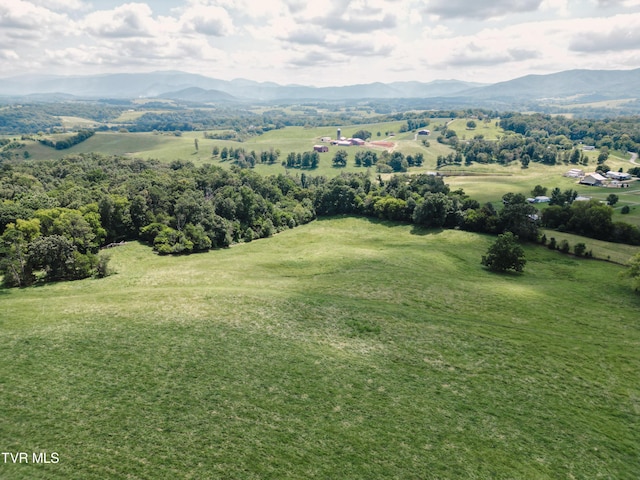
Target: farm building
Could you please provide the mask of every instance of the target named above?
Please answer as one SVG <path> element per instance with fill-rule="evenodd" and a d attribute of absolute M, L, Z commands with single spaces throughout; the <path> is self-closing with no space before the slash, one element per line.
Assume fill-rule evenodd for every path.
<path fill-rule="evenodd" d="M 328 152 L 329 150 L 328 146 L 324 145 L 314 145 L 313 150 L 314 148 L 314 151 L 322 153 L 324 152 Z"/>
<path fill-rule="evenodd" d="M 422 129 L 418 131 L 418 135 L 430 135 L 430 130 L 426 129 Z"/>
<path fill-rule="evenodd" d="M 632 176 L 630 174 L 626 173 L 610 171 L 609 170 L 606 174 L 607 178 L 613 179 L 616 180 L 631 180 Z"/>
<path fill-rule="evenodd" d="M 546 196 L 537 196 L 534 198 L 527 198 L 527 201 L 530 203 L 547 203 L 551 201 L 550 197 Z"/>
<path fill-rule="evenodd" d="M 581 148 L 586 151 L 591 151 L 595 150 L 595 146 L 585 145 Z"/>
<path fill-rule="evenodd" d="M 584 176 L 585 174 L 583 170 L 575 168 L 573 168 L 564 174 L 564 176 L 574 178 L 580 178 Z"/>
<path fill-rule="evenodd" d="M 598 173 L 589 173 L 582 178 L 579 183 L 582 184 L 594 186 L 599 186 L 603 185 L 603 184 L 606 179 L 606 178 Z"/>
<path fill-rule="evenodd" d="M 323 136 L 325 137 L 321 137 L 320 141 L 323 142 L 331 142 L 331 137 L 327 136 Z"/>
<path fill-rule="evenodd" d="M 334 142 L 335 145 L 342 146 L 351 146 L 352 144 L 351 142 L 345 139 L 346 140 L 340 140 L 336 142 Z"/>
<path fill-rule="evenodd" d="M 356 145 L 361 146 L 365 144 L 365 141 L 359 138 L 348 138 L 350 139 L 346 139 L 353 145 Z"/>

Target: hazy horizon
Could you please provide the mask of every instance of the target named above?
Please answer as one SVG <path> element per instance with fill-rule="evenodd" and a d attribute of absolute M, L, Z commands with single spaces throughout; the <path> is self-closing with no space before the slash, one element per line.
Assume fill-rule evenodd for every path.
<path fill-rule="evenodd" d="M 603 70 L 628 70 L 640 67 L 640 0 L 529 0 L 476 2 L 468 0 L 354 0 L 346 2 L 319 0 L 312 3 L 299 0 L 201 0 L 138 2 L 127 3 L 119 0 L 9 0 L 0 5 L 0 65 L 3 78 L 32 74 L 76 76 L 121 73 L 144 73 L 173 70 L 197 74 L 223 80 L 242 79 L 286 85 L 339 86 L 380 82 L 454 80 L 483 83 L 498 83 L 531 74 L 541 75 L 576 69 Z"/>

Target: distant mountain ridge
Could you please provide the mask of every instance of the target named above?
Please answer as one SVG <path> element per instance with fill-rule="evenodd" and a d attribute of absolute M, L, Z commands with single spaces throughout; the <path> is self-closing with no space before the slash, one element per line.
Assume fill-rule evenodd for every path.
<path fill-rule="evenodd" d="M 491 99 L 516 97 L 531 100 L 540 100 L 556 98 L 565 98 L 579 96 L 596 97 L 604 99 L 640 97 L 640 68 L 632 70 L 571 70 L 545 75 L 529 75 L 504 82 L 460 92 L 457 96 L 468 96 L 478 99 Z"/>
<path fill-rule="evenodd" d="M 78 97 L 101 98 L 138 98 L 143 97 L 182 98 L 186 93 L 188 97 L 196 92 L 184 92 L 194 88 L 226 94 L 239 100 L 302 100 L 306 99 L 345 100 L 357 98 L 408 98 L 417 97 L 426 98 L 434 96 L 450 95 L 483 85 L 478 83 L 442 80 L 427 83 L 419 82 L 372 83 L 368 84 L 331 87 L 315 87 L 299 85 L 281 85 L 271 82 L 259 82 L 243 79 L 227 81 L 183 72 L 167 71 L 165 72 L 112 74 L 89 76 L 57 76 L 29 75 L 0 79 L 0 95 L 15 96 L 54 94 L 70 94 Z"/>
<path fill-rule="evenodd" d="M 384 83 L 377 82 L 365 84 L 329 87 L 315 87 L 300 85 L 281 85 L 271 82 L 259 82 L 243 79 L 227 81 L 179 71 L 166 71 L 146 73 L 125 73 L 83 76 L 29 75 L 0 79 L 0 96 L 29 96 L 40 99 L 55 95 L 60 98 L 70 95 L 82 98 L 167 98 L 192 102 L 213 103 L 217 102 L 326 100 L 331 101 L 369 99 L 429 98 L 451 99 L 458 102 L 509 101 L 538 101 L 546 99 L 580 97 L 600 99 L 640 98 L 640 69 L 629 70 L 571 70 L 545 75 L 530 75 L 490 85 L 452 80 L 438 80 L 430 82 L 419 82 L 415 81 Z"/>
<path fill-rule="evenodd" d="M 164 93 L 157 96 L 160 98 L 174 99 L 183 101 L 204 103 L 227 102 L 237 101 L 235 97 L 219 90 L 211 89 L 205 89 L 198 87 L 188 87 L 188 88 L 173 92 Z"/>

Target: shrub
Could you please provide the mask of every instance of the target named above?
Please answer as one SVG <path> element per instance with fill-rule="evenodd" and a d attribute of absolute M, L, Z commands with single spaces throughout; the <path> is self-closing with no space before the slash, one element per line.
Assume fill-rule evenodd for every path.
<path fill-rule="evenodd" d="M 113 273 L 112 269 L 108 265 L 111 258 L 111 254 L 102 252 L 98 256 L 97 263 L 95 269 L 95 276 L 98 278 L 103 278 L 108 276 Z"/>
<path fill-rule="evenodd" d="M 585 253 L 586 249 L 586 245 L 582 242 L 581 242 L 574 244 L 574 252 L 576 256 L 581 256 Z"/>

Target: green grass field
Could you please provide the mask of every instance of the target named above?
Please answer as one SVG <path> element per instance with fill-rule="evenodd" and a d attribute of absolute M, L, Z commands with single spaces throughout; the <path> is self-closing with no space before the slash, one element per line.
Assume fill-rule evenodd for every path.
<path fill-rule="evenodd" d="M 476 127 L 471 129 L 466 126 L 469 119 L 463 118 L 458 118 L 449 123 L 448 129 L 455 131 L 459 139 L 470 139 L 478 135 L 482 135 L 487 140 L 497 140 L 499 136 L 505 135 L 505 131 L 497 125 L 499 120 L 492 119 L 491 121 L 487 122 L 475 119 Z"/>
<path fill-rule="evenodd" d="M 572 251 L 575 244 L 580 242 L 586 244 L 586 251 L 591 251 L 594 259 L 603 260 L 614 262 L 623 265 L 627 264 L 628 260 L 634 255 L 640 253 L 640 247 L 629 245 L 602 241 L 569 233 L 546 229 L 541 229 L 541 233 L 546 235 L 548 240 L 553 237 L 558 244 L 563 240 L 568 240 Z"/>
<path fill-rule="evenodd" d="M 481 268 L 480 259 L 493 238 L 460 231 L 423 231 L 414 227 L 355 218 L 338 218 L 314 222 L 271 238 L 218 251 L 184 257 L 158 257 L 147 247 L 134 243 L 111 250 L 116 274 L 107 278 L 0 291 L 0 412 L 0 444 L 3 452 L 57 452 L 61 461 L 55 465 L 0 464 L 1 479 L 203 478 L 502 479 L 639 478 L 640 472 L 640 336 L 637 314 L 640 298 L 619 275 L 623 268 L 607 262 L 580 260 L 537 246 L 526 246 L 527 264 L 523 275 L 496 275 Z"/>

